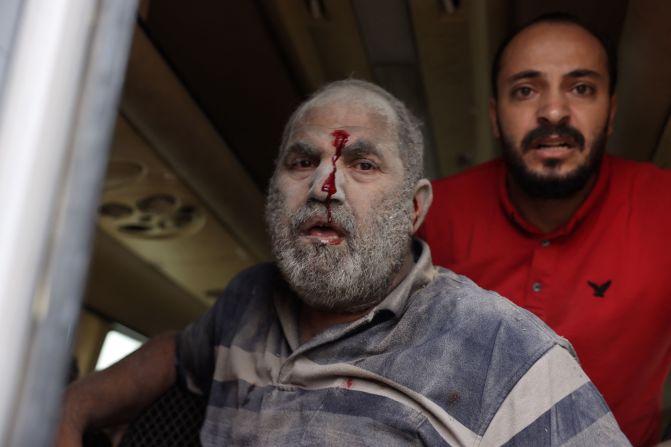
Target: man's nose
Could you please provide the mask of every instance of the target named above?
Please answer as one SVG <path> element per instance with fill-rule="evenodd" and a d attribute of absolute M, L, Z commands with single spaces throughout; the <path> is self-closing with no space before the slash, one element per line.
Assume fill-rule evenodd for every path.
<path fill-rule="evenodd" d="M 331 196 L 331 200 L 338 200 L 342 201 L 344 198 L 344 190 L 343 186 L 344 180 L 344 174 L 342 171 L 344 168 L 341 163 L 337 163 L 335 173 L 332 161 L 329 159 L 322 162 L 315 170 L 311 179 L 310 192 L 310 198 L 321 201 L 325 201 L 329 194 L 329 190 L 335 189 L 335 191 Z"/>
<path fill-rule="evenodd" d="M 570 109 L 567 98 L 560 92 L 546 92 L 541 99 L 537 113 L 537 119 L 539 123 L 548 124 L 558 124 L 568 122 L 570 118 Z"/>

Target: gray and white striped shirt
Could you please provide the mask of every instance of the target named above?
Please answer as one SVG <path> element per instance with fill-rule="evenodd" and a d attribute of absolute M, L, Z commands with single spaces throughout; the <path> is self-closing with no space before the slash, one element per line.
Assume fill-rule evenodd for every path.
<path fill-rule="evenodd" d="M 433 266 L 427 245 L 416 240 L 417 261 L 411 273 L 375 308 L 355 322 L 334 326 L 303 344 L 299 343 L 296 316 L 297 301 L 273 264 L 258 265 L 238 275 L 209 312 L 182 332 L 178 339 L 178 370 L 191 391 L 208 395 L 208 410 L 201 434 L 202 445 L 323 446 L 393 446 L 408 445 L 453 446 L 629 446 L 603 399 L 576 362 L 571 346 L 533 315 L 492 292 L 481 289 L 471 281 L 448 270 Z"/>

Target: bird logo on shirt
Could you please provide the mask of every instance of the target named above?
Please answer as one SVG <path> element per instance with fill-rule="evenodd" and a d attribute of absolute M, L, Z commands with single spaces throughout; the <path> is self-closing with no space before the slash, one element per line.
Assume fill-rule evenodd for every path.
<path fill-rule="evenodd" d="M 587 280 L 587 284 L 594 290 L 594 297 L 604 298 L 605 297 L 605 293 L 608 289 L 613 281 L 609 280 L 604 283 L 600 285 L 592 281 Z"/>

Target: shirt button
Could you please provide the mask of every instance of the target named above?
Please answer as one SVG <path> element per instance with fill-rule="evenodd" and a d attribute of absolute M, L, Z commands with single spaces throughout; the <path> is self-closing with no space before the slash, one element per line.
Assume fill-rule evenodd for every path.
<path fill-rule="evenodd" d="M 535 292 L 539 292 L 542 290 L 542 286 L 540 282 L 537 281 L 532 284 L 532 290 Z"/>
<path fill-rule="evenodd" d="M 550 245 L 550 241 L 548 240 L 542 240 L 541 242 L 541 246 L 544 247 L 548 247 Z"/>

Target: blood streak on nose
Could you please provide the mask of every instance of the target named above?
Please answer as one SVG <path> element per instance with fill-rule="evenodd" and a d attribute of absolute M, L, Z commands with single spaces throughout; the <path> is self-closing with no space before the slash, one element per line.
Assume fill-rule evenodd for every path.
<path fill-rule="evenodd" d="M 322 191 L 327 192 L 326 202 L 327 214 L 327 220 L 329 224 L 332 223 L 331 202 L 332 197 L 337 191 L 335 181 L 336 169 L 336 163 L 342 154 L 342 150 L 347 143 L 350 135 L 345 130 L 334 130 L 331 134 L 334 138 L 332 144 L 336 150 L 332 158 L 332 171 L 324 182 L 321 188 Z"/>

